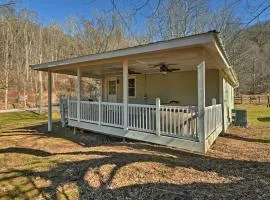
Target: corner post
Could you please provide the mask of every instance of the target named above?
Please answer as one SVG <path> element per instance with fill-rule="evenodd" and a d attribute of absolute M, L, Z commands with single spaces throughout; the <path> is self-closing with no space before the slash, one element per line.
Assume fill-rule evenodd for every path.
<path fill-rule="evenodd" d="M 212 104 L 213 108 L 212 113 L 214 116 L 214 126 L 216 130 L 217 127 L 217 118 L 218 112 L 217 114 L 216 100 L 215 98 L 212 98 Z"/>
<path fill-rule="evenodd" d="M 124 110 L 123 108 L 124 114 L 123 112 L 124 116 L 124 129 L 127 130 L 128 124 L 128 62 L 129 61 L 125 60 L 123 62 L 123 98 Z"/>
<path fill-rule="evenodd" d="M 156 98 L 156 135 L 158 135 L 159 137 L 160 133 L 160 98 Z"/>
<path fill-rule="evenodd" d="M 223 75 L 220 71 L 219 73 L 219 101 L 221 105 L 222 111 L 221 116 L 222 114 L 222 133 L 224 136 L 225 132 L 225 113 L 224 109 L 225 111 L 224 100 L 224 84 L 225 86 L 224 81 Z M 241 102 L 242 100 L 242 95 L 241 97 Z"/>
<path fill-rule="evenodd" d="M 101 105 L 101 96 L 98 97 L 98 101 L 99 115 L 99 119 L 98 124 L 100 127 L 101 123 L 102 114 Z"/>
<path fill-rule="evenodd" d="M 81 71 L 79 67 L 77 67 L 77 82 L 76 87 L 77 91 L 76 89 L 77 95 L 77 119 L 79 123 L 80 120 L 80 109 L 81 93 Z"/>
<path fill-rule="evenodd" d="M 203 148 L 202 150 L 203 152 L 201 153 L 206 153 L 205 134 L 206 136 L 205 131 L 205 61 L 202 61 L 197 67 L 198 85 L 198 130 L 199 140 L 201 143 Z"/>
<path fill-rule="evenodd" d="M 68 116 L 67 114 L 68 121 L 69 123 L 70 113 L 70 96 L 68 96 L 67 99 L 67 106 Z"/>
<path fill-rule="evenodd" d="M 48 71 L 48 131 L 51 132 L 52 130 L 52 78 L 51 73 L 52 72 Z"/>

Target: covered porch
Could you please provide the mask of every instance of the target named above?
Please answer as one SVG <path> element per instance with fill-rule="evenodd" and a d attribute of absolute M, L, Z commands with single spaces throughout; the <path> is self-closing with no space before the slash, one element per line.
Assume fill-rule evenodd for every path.
<path fill-rule="evenodd" d="M 36 69 L 48 71 L 48 130 L 52 131 L 51 112 L 51 73 L 56 73 L 76 75 L 76 97 L 63 97 L 60 102 L 61 110 L 61 122 L 71 127 L 83 129 L 110 135 L 176 147 L 200 153 L 206 153 L 216 138 L 224 129 L 223 90 L 224 76 L 233 83 L 233 79 L 230 75 L 227 62 L 213 38 L 212 32 L 191 37 L 177 39 L 108 52 L 44 64 L 37 65 Z M 100 79 L 102 83 L 102 92 L 98 98 L 85 100 L 81 94 L 81 77 Z M 148 89 L 145 83 L 137 81 L 136 85 L 143 85 L 144 89 L 131 88 L 129 79 L 131 76 L 139 80 L 140 76 L 148 77 Z M 180 77 L 186 77 L 187 72 L 193 75 L 185 79 Z M 161 81 L 162 77 L 166 77 L 167 83 Z"/>
<path fill-rule="evenodd" d="M 71 127 L 94 131 L 115 136 L 143 141 L 175 147 L 197 152 L 206 152 L 219 133 L 222 131 L 222 105 L 217 103 L 215 96 L 211 99 L 211 105 L 206 107 L 206 94 L 205 75 L 206 69 L 204 60 L 195 67 L 196 77 L 196 95 L 194 95 L 197 103 L 191 102 L 191 105 L 180 105 L 180 102 L 176 101 L 178 94 L 169 97 L 174 101 L 164 101 L 163 103 L 158 95 L 154 100 L 154 104 L 152 99 L 145 101 L 145 98 L 141 101 L 129 96 L 129 77 L 136 77 L 134 74 L 130 75 L 128 60 L 124 60 L 122 64 L 122 73 L 114 69 L 114 73 L 110 74 L 106 82 L 106 72 L 101 80 L 103 93 L 96 99 L 82 96 L 81 91 L 81 87 L 82 67 L 77 67 L 77 73 L 76 96 L 62 97 L 60 102 L 61 106 L 61 118 L 63 126 L 67 125 Z M 116 85 L 121 77 L 122 95 L 117 94 L 115 98 L 109 97 L 117 91 Z M 109 85 L 112 77 L 117 77 L 114 84 Z M 172 85 L 165 90 L 174 89 L 175 85 Z M 138 72 L 133 65 L 132 71 Z M 185 98 L 186 93 L 182 93 L 181 97 Z M 186 73 L 187 71 L 182 72 L 173 72 L 176 73 Z M 118 98 L 122 96 L 122 101 Z M 149 75 L 153 76 L 154 72 Z M 165 73 L 164 76 L 169 76 Z"/>

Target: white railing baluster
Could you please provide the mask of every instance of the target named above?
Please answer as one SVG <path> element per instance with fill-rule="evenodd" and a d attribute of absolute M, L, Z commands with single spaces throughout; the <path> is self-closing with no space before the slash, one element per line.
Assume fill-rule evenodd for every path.
<path fill-rule="evenodd" d="M 142 120 L 143 124 L 142 122 L 143 129 L 146 129 L 145 124 L 145 108 L 142 108 L 142 118 L 143 122 Z"/>
<path fill-rule="evenodd" d="M 146 129 L 148 129 L 148 109 L 150 108 L 146 108 L 145 117 Z"/>
<path fill-rule="evenodd" d="M 132 119 L 131 123 L 133 128 L 135 127 L 135 120 L 136 122 L 135 113 L 135 108 L 133 106 L 131 107 L 132 113 L 131 118 L 132 116 L 131 120 Z"/>
<path fill-rule="evenodd" d="M 152 118 L 151 116 L 152 112 L 152 108 L 149 108 L 149 129 L 152 130 L 152 120 L 151 122 Z"/>
<path fill-rule="evenodd" d="M 166 123 L 165 121 L 166 127 L 165 133 L 168 134 L 168 111 L 166 106 L 165 108 L 165 115 Z"/>
<path fill-rule="evenodd" d="M 136 111 L 136 128 L 139 128 L 139 109 L 138 111 L 139 108 L 137 106 Z"/>
<path fill-rule="evenodd" d="M 171 108 L 168 108 L 168 134 L 171 134 L 172 130 L 171 131 L 172 127 L 171 120 L 172 122 L 171 115 Z"/>
<path fill-rule="evenodd" d="M 176 109 L 174 107 L 173 111 L 174 109 L 173 116 L 174 121 L 173 119 L 174 123 L 174 132 L 173 132 L 175 136 L 176 134 L 176 118 L 175 113 L 176 115 Z"/>
<path fill-rule="evenodd" d="M 181 118 L 180 115 L 181 117 L 180 110 L 178 107 L 178 115 L 177 113 L 178 119 L 178 135 L 180 136 L 181 135 L 180 126 L 181 123 L 180 122 Z"/>
<path fill-rule="evenodd" d="M 141 120 L 142 122 L 141 115 L 141 107 L 138 108 L 139 114 L 139 126 L 140 130 L 142 127 L 141 124 L 142 126 Z"/>

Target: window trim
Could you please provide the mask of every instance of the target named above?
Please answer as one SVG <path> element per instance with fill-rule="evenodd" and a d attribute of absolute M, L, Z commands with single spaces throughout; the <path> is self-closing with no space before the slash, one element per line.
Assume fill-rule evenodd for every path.
<path fill-rule="evenodd" d="M 137 89 L 136 82 L 136 76 L 129 76 L 128 79 L 128 98 L 136 98 L 137 91 L 136 87 Z M 129 81 L 130 79 L 134 79 L 135 83 L 134 86 L 134 91 L 135 89 L 134 93 L 134 96 L 129 96 L 129 87 L 130 89 L 129 85 Z"/>

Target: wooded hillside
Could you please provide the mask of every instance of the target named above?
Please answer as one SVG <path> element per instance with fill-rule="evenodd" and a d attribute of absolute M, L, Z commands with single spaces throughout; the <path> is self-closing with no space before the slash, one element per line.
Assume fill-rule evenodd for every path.
<path fill-rule="evenodd" d="M 240 85 L 238 91 L 245 94 L 253 94 L 270 93 L 270 30 L 270 22 L 263 22 L 252 26 L 241 31 L 238 36 L 232 44 L 231 47 L 229 43 L 227 46 L 230 51 L 230 56 L 232 59 L 233 66 L 236 72 L 239 79 Z"/>
<path fill-rule="evenodd" d="M 266 22 L 242 28 L 240 19 L 237 18 L 231 5 L 225 4 L 215 10 L 210 11 L 206 0 L 179 0 L 159 1 L 154 11 L 147 19 L 147 26 L 144 34 L 136 34 L 132 32 L 127 19 L 132 19 L 134 12 L 138 12 L 141 7 L 133 8 L 125 13 L 120 12 L 115 1 L 111 0 L 112 8 L 111 12 L 98 12 L 91 20 L 83 18 L 71 17 L 64 24 L 52 23 L 47 26 L 41 24 L 37 13 L 25 9 L 17 10 L 13 4 L 6 6 L 0 5 L 0 109 L 4 108 L 38 106 L 42 100 L 46 103 L 46 73 L 31 71 L 28 65 L 83 55 L 102 52 L 155 41 L 185 36 L 215 29 L 220 32 L 232 64 L 239 78 L 240 84 L 238 92 L 245 93 L 268 93 L 270 88 L 270 60 L 269 56 L 270 40 L 270 23 Z M 53 90 L 55 99 L 63 93 L 74 91 L 74 82 L 73 77 L 53 74 Z M 94 88 L 96 83 L 92 81 L 87 87 Z"/>
<path fill-rule="evenodd" d="M 0 72 L 0 102 L 4 101 L 4 106 L 0 104 L 0 108 L 4 108 L 21 106 L 28 107 L 38 103 L 39 95 L 42 95 L 42 99 L 46 99 L 46 93 L 41 91 L 46 90 L 46 73 L 42 73 L 34 71 L 29 68 L 29 64 L 34 64 L 83 55 L 102 52 L 109 50 L 126 47 L 127 43 L 123 35 L 119 22 L 116 17 L 110 18 L 106 18 L 106 16 L 97 16 L 95 21 L 89 21 L 85 19 L 71 18 L 67 21 L 65 27 L 61 27 L 57 22 L 45 27 L 41 26 L 37 20 L 37 15 L 31 11 L 25 10 L 18 12 L 11 8 L 0 8 Z M 60 93 L 69 92 L 73 88 L 74 82 L 72 77 L 54 74 L 53 77 L 53 89 L 58 97 Z M 40 92 L 40 86 L 42 89 Z M 66 91 L 68 87 L 69 91 Z"/>

